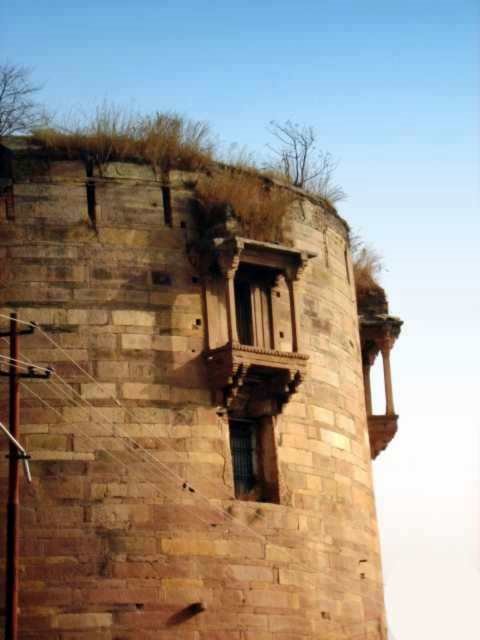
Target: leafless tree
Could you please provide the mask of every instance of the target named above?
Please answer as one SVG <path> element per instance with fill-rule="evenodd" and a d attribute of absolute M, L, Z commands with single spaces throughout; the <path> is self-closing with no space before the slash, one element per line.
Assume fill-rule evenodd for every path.
<path fill-rule="evenodd" d="M 279 142 L 280 146 L 267 145 L 279 158 L 273 168 L 279 171 L 296 186 L 300 187 L 317 194 L 332 202 L 336 202 L 346 197 L 344 190 L 334 182 L 333 177 L 337 164 L 329 152 L 318 151 L 316 145 L 317 134 L 312 126 L 302 126 L 287 120 L 283 125 L 273 121 L 270 124 L 270 132 Z"/>
<path fill-rule="evenodd" d="M 41 87 L 34 84 L 31 79 L 31 70 L 23 66 L 5 62 L 0 65 L 0 136 L 24 133 L 41 124 L 44 119 L 42 109 L 35 99 L 35 95 Z"/>

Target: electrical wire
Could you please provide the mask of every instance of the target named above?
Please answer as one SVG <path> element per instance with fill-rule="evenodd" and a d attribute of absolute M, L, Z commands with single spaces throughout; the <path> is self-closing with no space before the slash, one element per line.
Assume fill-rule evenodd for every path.
<path fill-rule="evenodd" d="M 70 398 L 64 389 L 50 380 L 45 381 L 53 388 L 57 395 L 60 394 L 61 398 L 74 403 L 74 406 L 86 412 L 89 419 L 90 419 L 89 408 L 81 405 Z M 140 448 L 144 453 L 148 453 L 146 449 L 137 444 L 131 443 L 129 442 L 130 438 L 124 438 L 124 443 L 127 443 L 131 447 L 128 451 L 134 455 L 141 453 L 137 450 Z M 171 478 L 167 478 L 167 482 L 173 483 L 174 490 L 181 493 L 180 489 L 176 485 Z M 192 488 L 183 481 L 182 484 L 182 489 L 192 491 Z M 109 422 L 113 429 L 118 430 L 114 423 L 107 420 L 101 415 L 102 420 Z M 73 391 L 69 385 L 62 379 L 63 384 L 70 390 Z M 158 469 L 155 465 L 154 470 L 158 473 L 162 473 L 162 469 Z M 64 418 L 61 413 L 54 409 L 54 410 L 63 420 Z M 224 517 L 223 512 L 217 509 L 215 509 L 218 513 Z M 96 410 L 100 413 L 98 409 L 92 405 L 89 407 Z M 96 442 L 93 439 L 85 434 L 92 442 Z M 212 504 L 208 502 L 208 507 L 213 508 Z M 147 464 L 153 465 L 153 463 L 147 460 Z M 23 364 L 24 367 L 32 365 Z M 266 542 L 265 539 L 262 538 L 262 542 Z M 32 394 L 35 393 L 30 389 L 29 389 Z M 234 524 L 243 524 L 234 522 Z M 106 434 L 107 438 L 110 434 Z"/>
<path fill-rule="evenodd" d="M 145 482 L 166 499 L 170 500 L 171 494 L 164 491 L 156 484 L 142 477 L 131 467 L 106 448 L 101 446 L 98 442 L 77 425 L 75 430 L 83 437 L 93 443 L 96 449 L 102 451 L 118 464 L 126 469 L 127 473 L 132 473 L 138 477 L 141 481 Z M 43 335 L 48 339 L 50 343 L 60 350 L 66 357 L 104 393 L 101 384 L 78 363 L 54 340 L 40 327 L 35 323 L 19 320 L 17 317 L 16 321 L 22 324 L 38 328 Z M 158 464 L 166 468 L 169 475 L 174 477 L 182 482 L 182 488 L 185 488 L 185 483 L 188 488 L 194 489 L 194 487 L 172 471 L 165 465 L 138 443 L 127 434 L 123 436 L 123 441 L 130 441 L 135 450 L 127 450 L 132 455 L 139 454 L 138 449 L 151 458 Z M 266 546 L 269 542 L 265 537 L 235 518 L 225 510 L 214 508 L 217 512 L 233 521 L 233 524 L 236 524 L 247 530 L 262 541 Z M 27 390 L 30 394 L 64 420 L 62 413 L 33 391 L 25 382 L 20 382 L 21 386 Z M 66 387 L 72 392 L 79 397 L 81 401 L 86 403 L 89 408 L 101 413 L 98 408 L 90 403 L 71 387 L 71 385 L 55 372 L 52 374 Z M 1 359 L 10 361 L 16 360 L 16 364 L 19 364 L 27 368 L 33 368 L 45 371 L 51 370 L 50 369 L 21 360 L 0 355 Z M 46 380 L 47 384 L 58 391 L 61 389 L 63 398 L 67 398 L 75 406 L 88 412 L 87 407 L 83 406 L 78 402 L 67 396 L 65 391 L 56 385 L 50 380 Z M 189 515 L 192 515 L 203 523 L 210 530 L 212 523 L 202 518 L 198 513 L 189 511 Z M 109 394 L 103 394 L 109 396 L 113 401 L 129 415 L 134 415 L 114 397 Z M 110 424 L 115 432 L 119 431 L 119 426 L 102 416 L 102 420 Z M 201 497 L 208 502 L 209 506 L 212 507 L 211 500 L 196 490 L 194 495 Z M 173 485 L 175 491 L 184 499 L 184 495 L 179 487 Z M 180 502 L 179 506 L 188 510 L 190 505 Z M 292 558 L 300 569 L 305 572 L 305 567 L 297 564 L 299 562 Z M 336 626 L 345 629 L 345 625 L 336 622 Z M 0 317 L 10 319 L 10 316 L 0 313 Z M 287 555 L 290 555 L 290 549 L 286 548 Z M 171 450 L 178 454 L 176 450 L 171 447 Z M 310 569 L 311 574 L 315 572 Z M 174 480 L 168 480 L 172 483 Z M 4 337 L 4 341 L 8 342 Z M 260 516 L 264 514 L 256 514 Z M 225 533 L 229 533 L 228 529 Z M 360 638 L 360 635 L 355 637 Z"/>
<path fill-rule="evenodd" d="M 30 326 L 36 327 L 49 341 L 49 342 L 63 353 L 68 359 L 75 366 L 98 388 L 102 391 L 102 393 L 110 399 L 129 416 L 135 419 L 133 413 L 126 408 L 117 398 L 110 394 L 105 392 L 102 386 L 96 379 L 68 354 L 68 352 L 44 331 L 40 326 L 35 323 L 17 319 L 17 322 Z M 218 490 L 217 486 L 213 484 L 211 480 L 202 474 L 197 472 L 197 476 Z M 263 521 L 268 524 L 267 519 L 262 512 L 256 511 L 256 518 Z M 225 510 L 223 510 L 232 521 L 236 521 L 244 527 L 249 526 L 244 524 Z M 167 447 L 178 457 L 178 452 L 167 442 Z M 209 502 L 211 500 L 196 489 L 198 495 Z M 145 425 L 151 432 L 153 437 L 157 437 L 153 430 L 153 426 Z M 167 468 L 169 473 L 177 477 L 178 480 L 186 481 Z M 74 392 L 81 400 L 86 401 L 81 395 L 74 391 Z M 0 317 L 8 319 L 11 317 L 0 313 Z M 156 457 L 149 453 L 147 454 L 162 464 Z M 54 371 L 53 373 L 56 377 L 60 377 Z"/>
<path fill-rule="evenodd" d="M 102 451 L 114 460 L 116 464 L 125 468 L 128 474 L 136 475 L 139 479 L 152 487 L 156 491 L 169 500 L 172 495 L 164 491 L 156 484 L 149 480 L 139 475 L 137 471 L 133 470 L 131 466 L 128 465 L 109 450 L 102 446 L 91 436 L 77 426 L 76 429 L 83 437 L 92 442 L 96 450 Z M 29 393 L 38 400 L 45 406 L 51 410 L 63 419 L 63 414 L 30 388 L 24 381 L 19 384 Z M 212 527 L 212 523 L 206 520 L 193 511 L 193 515 L 210 529 Z M 189 505 L 182 503 L 176 504 L 187 509 Z M 180 490 L 176 488 L 175 489 L 178 493 Z M 190 511 L 188 515 L 192 515 Z M 181 494 L 183 499 L 183 494 Z"/>
<path fill-rule="evenodd" d="M 158 464 L 170 478 L 171 483 L 174 479 L 180 483 L 182 487 L 189 490 L 206 502 L 211 510 L 215 511 L 224 518 L 228 518 L 233 524 L 242 528 L 261 540 L 263 543 L 267 543 L 265 537 L 233 516 L 225 510 L 217 507 L 212 504 L 211 500 L 200 492 L 182 477 L 171 470 L 161 461 L 157 457 L 153 455 L 139 443 L 128 435 L 121 427 L 103 416 L 100 409 L 84 398 L 76 391 L 59 375 L 53 372 L 53 374 L 66 388 L 83 402 L 93 411 L 100 416 L 101 420 L 109 424 L 113 430 L 123 436 L 131 445 L 136 451 L 138 450 L 152 460 L 151 464 Z M 88 409 L 77 401 L 76 406 L 88 412 Z M 54 388 L 54 382 L 46 379 L 46 383 Z M 70 401 L 75 402 L 64 393 L 63 395 Z M 172 448 L 176 455 L 179 453 Z M 156 468 L 157 472 L 161 472 L 160 469 Z M 27 363 L 23 366 L 29 366 Z"/>
<path fill-rule="evenodd" d="M 51 371 L 51 369 L 47 367 L 36 365 L 32 363 L 30 364 L 22 360 L 18 359 L 11 358 L 10 356 L 2 355 L 0 353 L 0 359 L 12 362 L 13 361 L 14 361 L 18 364 L 20 364 L 24 365 L 29 368 L 40 370 L 41 370 L 45 372 Z M 7 342 L 6 338 L 1 339 Z"/>
<path fill-rule="evenodd" d="M 129 416 L 135 419 L 134 414 L 125 407 L 113 396 L 105 391 L 102 386 L 95 378 L 70 356 L 67 351 L 45 332 L 41 327 L 34 323 L 17 319 L 17 322 L 35 327 L 58 349 L 85 375 L 93 382 L 96 387 L 102 391 L 102 394 L 110 399 Z M 181 482 L 193 486 L 188 481 L 181 477 L 170 469 L 149 452 L 145 450 L 147 455 L 159 464 L 164 466 L 167 472 Z M 66 381 L 53 370 L 53 375 L 61 380 L 81 401 L 85 402 L 91 407 L 98 412 L 98 408 L 90 403 L 77 392 L 71 388 Z M 248 529 L 259 537 L 260 534 L 247 525 L 243 523 L 227 511 L 223 509 L 221 511 L 231 520 L 241 526 Z M 199 497 L 211 504 L 211 500 L 196 488 L 195 491 Z M 256 519 L 260 519 L 267 523 L 267 520 L 263 514 L 257 510 L 256 515 Z M 217 485 L 213 485 L 211 481 L 201 474 L 197 474 L 200 478 L 204 479 L 218 491 Z M 139 443 L 123 432 L 127 438 L 139 448 L 143 448 Z M 178 457 L 178 453 L 167 441 L 166 446 Z M 150 431 L 153 437 L 158 437 L 154 432 L 150 425 L 145 425 Z M 0 313 L 0 317 L 8 318 L 10 317 Z"/>
<path fill-rule="evenodd" d="M 165 468 L 171 476 L 193 488 L 196 495 L 208 503 L 214 509 L 237 525 L 248 531 L 267 545 L 267 539 L 256 531 L 233 516 L 229 512 L 224 509 L 219 509 L 211 504 L 211 500 L 194 487 L 180 476 L 174 472 L 128 435 L 123 432 L 125 437 L 129 439 L 135 447 L 141 449 L 146 455 L 154 460 L 158 464 Z M 22 324 L 35 327 L 47 338 L 50 343 L 58 349 L 85 375 L 102 391 L 103 395 L 108 397 L 112 400 L 129 415 L 133 415 L 130 411 L 119 402 L 117 398 L 108 393 L 106 393 L 100 383 L 87 371 L 69 355 L 67 351 L 64 349 L 39 326 L 35 323 L 16 319 Z M 93 405 L 72 388 L 61 376 L 53 372 L 53 375 L 59 379 L 72 392 L 95 411 L 99 413 L 99 409 Z M 266 516 L 257 510 L 256 514 L 256 519 L 261 519 L 265 522 L 267 522 Z M 118 431 L 119 427 L 107 419 L 103 417 L 103 420 L 109 423 Z M 0 317 L 10 319 L 10 317 L 0 313 Z M 170 446 L 170 449 L 178 456 L 178 452 Z M 298 565 L 298 560 L 292 557 L 292 561 Z M 288 556 L 291 550 L 284 548 Z M 153 433 L 154 437 L 158 437 Z"/>
<path fill-rule="evenodd" d="M 271 544 L 265 537 L 235 518 L 224 509 L 219 509 L 213 506 L 208 498 L 204 497 L 210 507 L 218 513 L 224 518 L 227 518 L 232 521 L 232 525 L 240 526 L 242 529 L 247 530 L 257 538 L 265 545 Z M 67 396 L 65 390 L 50 380 L 45 380 L 43 384 L 48 384 L 58 391 L 57 393 L 61 391 L 62 399 L 65 398 L 76 407 L 88 412 L 88 408 L 79 404 L 79 402 Z M 293 557 L 291 550 L 284 547 L 285 553 L 291 557 L 293 565 L 302 570 L 314 573 L 310 566 L 305 566 L 297 561 L 299 560 Z M 64 420 L 64 416 L 57 410 L 35 393 L 29 388 L 30 393 L 36 397 Z M 148 453 L 142 446 L 132 440 L 134 449 L 129 451 L 133 454 L 139 454 L 139 448 Z M 112 430 L 117 430 L 119 426 L 101 415 L 102 420 L 107 422 L 112 428 Z M 98 412 L 101 410 L 90 404 L 86 399 L 82 398 L 83 401 L 90 405 L 90 408 Z M 71 391 L 74 391 L 67 382 L 61 379 L 62 383 Z M 83 432 L 84 436 L 96 443 L 92 438 Z M 101 448 L 114 458 L 113 454 L 104 448 Z M 178 487 L 174 485 L 174 489 L 178 492 Z M 213 525 L 204 521 L 209 527 Z M 159 469 L 155 467 L 155 471 L 158 473 Z M 182 477 L 178 477 L 183 481 Z M 154 463 L 150 462 L 151 466 Z M 170 483 L 173 480 L 169 479 Z M 194 495 L 197 495 L 196 490 Z"/>

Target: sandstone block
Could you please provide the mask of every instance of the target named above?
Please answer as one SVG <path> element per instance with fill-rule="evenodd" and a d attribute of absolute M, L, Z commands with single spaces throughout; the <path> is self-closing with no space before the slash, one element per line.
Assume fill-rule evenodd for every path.
<path fill-rule="evenodd" d="M 334 412 L 324 408 L 313 405 L 311 409 L 313 419 L 321 423 L 331 426 L 335 425 L 335 416 Z"/>
<path fill-rule="evenodd" d="M 170 399 L 170 389 L 168 386 L 159 384 L 137 383 L 124 383 L 122 386 L 122 394 L 124 399 L 141 400 L 161 400 L 165 401 Z"/>
<path fill-rule="evenodd" d="M 100 399 L 102 400 L 111 398 L 116 396 L 116 385 L 112 383 L 85 383 L 81 385 L 81 393 L 82 397 L 88 400 Z"/>
<path fill-rule="evenodd" d="M 97 361 L 97 373 L 99 378 L 104 379 L 122 379 L 127 377 L 129 372 L 129 363 L 124 361 Z"/>
<path fill-rule="evenodd" d="M 63 435 L 41 434 L 35 434 L 27 437 L 27 449 L 33 451 L 40 449 L 65 451 L 68 449 L 67 442 L 67 437 Z"/>
<path fill-rule="evenodd" d="M 58 629 L 76 630 L 83 629 L 96 629 L 111 626 L 113 622 L 113 617 L 111 613 L 76 613 L 74 614 L 61 614 L 55 617 L 53 622 L 52 627 Z"/>
<path fill-rule="evenodd" d="M 121 346 L 123 350 L 148 350 L 152 349 L 152 344 L 153 336 L 148 334 L 123 334 L 121 337 Z"/>
<path fill-rule="evenodd" d="M 228 574 L 233 580 L 251 582 L 273 583 L 274 579 L 273 569 L 270 567 L 265 567 L 253 565 L 230 565 L 228 569 Z"/>
<path fill-rule="evenodd" d="M 126 310 L 112 311 L 112 317 L 114 325 L 120 325 L 148 327 L 151 327 L 155 325 L 155 314 L 146 311 Z"/>
<path fill-rule="evenodd" d="M 312 453 L 308 451 L 302 449 L 298 449 L 289 447 L 281 447 L 278 452 L 280 461 L 285 463 L 292 464 L 296 464 L 304 466 L 312 466 L 313 460 Z"/>
<path fill-rule="evenodd" d="M 336 413 L 336 425 L 341 431 L 345 431 L 354 435 L 356 431 L 355 425 L 355 421 L 351 417 Z"/>
<path fill-rule="evenodd" d="M 180 336 L 172 336 L 154 335 L 153 338 L 153 349 L 160 351 L 176 351 L 185 352 L 189 347 L 189 342 L 191 341 L 188 337 Z"/>
<path fill-rule="evenodd" d="M 95 524 L 110 527 L 115 527 L 120 525 L 124 525 L 128 522 L 139 525 L 147 523 L 150 519 L 151 515 L 150 506 L 140 504 L 136 505 L 122 504 L 110 504 L 108 505 L 100 505 L 92 507 L 92 520 Z"/>
<path fill-rule="evenodd" d="M 333 447 L 344 450 L 350 450 L 350 439 L 336 432 L 325 429 L 321 429 L 321 434 L 322 440 Z"/>
<path fill-rule="evenodd" d="M 172 555 L 201 555 L 211 556 L 215 555 L 215 546 L 213 540 L 203 539 L 189 539 L 178 538 L 174 539 L 162 539 L 161 544 L 162 552 Z"/>

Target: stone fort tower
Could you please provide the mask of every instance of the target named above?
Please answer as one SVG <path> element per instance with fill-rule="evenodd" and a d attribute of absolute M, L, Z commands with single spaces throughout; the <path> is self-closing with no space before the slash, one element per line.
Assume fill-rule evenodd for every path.
<path fill-rule="evenodd" d="M 242 236 L 228 210 L 215 227 L 199 230 L 194 174 L 171 170 L 168 179 L 156 176 L 149 165 L 106 163 L 101 172 L 80 162 L 46 159 L 31 149 L 3 149 L 0 188 L 0 326 L 6 326 L 9 312 L 40 325 L 34 335 L 21 338 L 21 359 L 56 368 L 51 382 L 28 380 L 22 388 L 21 438 L 32 457 L 33 486 L 22 486 L 20 601 L 20 636 L 21 640 L 386 640 L 379 545 L 371 473 L 371 458 L 386 446 L 396 431 L 388 355 L 401 323 L 389 316 L 384 301 L 369 300 L 359 320 L 346 224 L 328 205 L 294 189 L 281 245 Z M 384 416 L 372 416 L 368 370 L 378 352 L 384 356 L 387 404 Z M 6 462 L 2 466 L 0 523 L 4 522 Z M 6 421 L 7 385 L 1 384 L 1 421 Z M 2 562 L 6 527 L 0 526 Z"/>

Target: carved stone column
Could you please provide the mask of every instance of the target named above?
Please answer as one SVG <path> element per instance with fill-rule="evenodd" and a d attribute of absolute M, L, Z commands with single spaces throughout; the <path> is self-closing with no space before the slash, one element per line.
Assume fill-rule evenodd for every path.
<path fill-rule="evenodd" d="M 375 362 L 379 349 L 375 342 L 367 342 L 363 347 L 362 353 L 363 373 L 364 382 L 365 400 L 367 416 L 371 416 L 373 412 L 371 384 L 371 369 Z"/>
<path fill-rule="evenodd" d="M 364 381 L 365 399 L 367 416 L 372 416 L 372 397 L 371 388 L 370 373 L 371 367 L 370 363 L 363 364 L 363 375 Z"/>
<path fill-rule="evenodd" d="M 299 321 L 298 317 L 297 284 L 297 280 L 291 272 L 286 272 L 286 279 L 289 295 L 292 336 L 292 352 L 299 352 Z"/>
<path fill-rule="evenodd" d="M 298 284 L 308 263 L 308 257 L 306 253 L 302 252 L 299 257 L 299 263 L 293 268 L 287 268 L 285 271 L 285 278 L 289 293 L 292 333 L 292 352 L 300 352 L 300 334 L 299 311 L 299 305 Z"/>
<path fill-rule="evenodd" d="M 237 241 L 230 251 L 222 251 L 217 259 L 221 270 L 226 279 L 226 284 L 225 288 L 226 298 L 227 322 L 228 339 L 231 344 L 239 343 L 237 324 L 235 300 L 235 282 L 234 284 L 235 275 L 240 263 L 240 256 L 243 248 L 243 244 Z"/>
<path fill-rule="evenodd" d="M 393 340 L 386 338 L 388 339 L 383 340 L 380 348 L 382 356 L 384 379 L 386 406 L 386 415 L 395 415 L 393 396 L 393 390 L 390 360 L 390 352 L 393 345 Z"/>
<path fill-rule="evenodd" d="M 228 337 L 231 344 L 239 342 L 236 315 L 234 282 L 235 272 L 229 271 L 226 275 L 226 290 L 227 312 L 227 319 Z"/>

